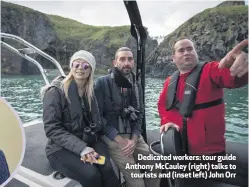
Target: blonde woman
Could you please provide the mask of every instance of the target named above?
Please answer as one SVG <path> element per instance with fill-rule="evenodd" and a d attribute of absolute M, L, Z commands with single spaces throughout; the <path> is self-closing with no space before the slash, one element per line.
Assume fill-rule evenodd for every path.
<path fill-rule="evenodd" d="M 65 176 L 75 180 L 85 187 L 116 187 L 120 185 L 117 177 L 114 172 L 111 164 L 106 146 L 100 139 L 103 129 L 102 123 L 93 89 L 93 77 L 96 63 L 93 55 L 86 51 L 80 50 L 71 57 L 70 64 L 70 71 L 67 77 L 58 86 L 58 81 L 54 81 L 48 88 L 47 86 L 43 99 L 43 115 L 44 127 L 48 141 L 46 148 L 46 153 L 52 167 Z M 101 165 L 96 163 L 99 156 L 106 156 L 105 164 Z"/>

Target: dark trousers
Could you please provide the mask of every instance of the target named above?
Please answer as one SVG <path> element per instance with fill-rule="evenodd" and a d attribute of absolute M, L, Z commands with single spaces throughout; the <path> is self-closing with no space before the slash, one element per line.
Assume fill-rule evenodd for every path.
<path fill-rule="evenodd" d="M 48 157 L 48 158 L 53 169 L 54 169 L 62 174 L 67 177 L 73 179 L 77 181 L 84 187 L 117 187 L 120 185 L 117 177 L 112 167 L 112 166 L 106 145 L 102 142 L 98 142 L 92 146 L 95 151 L 101 155 L 106 157 L 105 164 L 103 165 L 94 164 L 86 163 L 80 160 L 80 156 L 73 153 L 65 149 L 57 151 Z"/>

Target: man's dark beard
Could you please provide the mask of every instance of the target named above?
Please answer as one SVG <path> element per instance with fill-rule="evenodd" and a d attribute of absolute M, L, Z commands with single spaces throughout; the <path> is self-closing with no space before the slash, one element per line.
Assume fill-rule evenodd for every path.
<path fill-rule="evenodd" d="M 117 85 L 124 88 L 131 88 L 132 86 L 131 82 L 127 79 L 122 71 L 116 67 L 113 69 L 114 77 L 114 79 Z"/>
<path fill-rule="evenodd" d="M 124 75 L 125 76 L 129 75 L 130 74 L 132 70 L 130 66 L 126 66 L 122 68 L 121 71 Z"/>

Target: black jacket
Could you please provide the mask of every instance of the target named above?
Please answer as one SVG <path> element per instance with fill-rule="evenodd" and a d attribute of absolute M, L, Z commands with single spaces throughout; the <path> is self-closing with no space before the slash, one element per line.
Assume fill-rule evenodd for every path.
<path fill-rule="evenodd" d="M 60 87 L 53 85 L 48 88 L 45 93 L 43 99 L 43 118 L 45 133 L 48 138 L 48 142 L 46 148 L 46 152 L 47 156 L 55 152 L 64 148 L 75 153 L 75 154 L 80 155 L 81 151 L 87 146 L 91 146 L 87 142 L 83 141 L 83 130 L 86 125 L 84 121 L 83 109 L 82 107 L 80 98 L 78 94 L 77 87 L 76 83 L 74 81 L 70 84 L 68 94 L 69 94 L 70 104 L 67 100 L 63 91 Z M 92 110 L 91 115 L 93 122 L 97 125 L 96 132 L 98 138 L 102 131 L 102 125 L 96 100 L 93 94 L 92 105 Z"/>
<path fill-rule="evenodd" d="M 95 84 L 95 92 L 98 103 L 100 114 L 105 127 L 104 132 L 106 136 L 113 140 L 118 133 L 119 135 L 119 117 L 123 109 L 121 99 L 120 92 L 121 86 L 126 88 L 131 89 L 132 94 L 131 95 L 131 101 L 130 105 L 139 111 L 138 118 L 136 122 L 132 124 L 132 134 L 136 134 L 139 136 L 141 133 L 142 120 L 143 116 L 144 106 L 143 101 L 142 90 L 141 86 L 138 82 L 134 81 L 133 84 L 127 83 L 129 81 L 121 75 L 119 71 L 115 67 L 108 75 L 98 78 Z M 133 80 L 136 80 L 134 75 L 132 72 Z M 135 97 L 135 92 L 137 92 L 137 97 Z"/>
<path fill-rule="evenodd" d="M 6 158 L 2 150 L 0 150 L 0 185 L 4 183 L 10 176 L 10 174 L 8 164 L 6 160 Z"/>

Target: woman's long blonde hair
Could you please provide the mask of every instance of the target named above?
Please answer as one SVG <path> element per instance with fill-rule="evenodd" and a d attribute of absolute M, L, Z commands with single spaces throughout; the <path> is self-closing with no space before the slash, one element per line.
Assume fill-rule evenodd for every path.
<path fill-rule="evenodd" d="M 91 70 L 90 74 L 87 80 L 86 79 L 85 90 L 85 95 L 87 98 L 89 106 L 89 110 L 91 111 L 91 104 L 93 92 L 93 85 L 94 83 L 93 78 L 93 74 L 94 74 L 92 70 Z M 63 88 L 66 98 L 70 104 L 70 101 L 68 95 L 68 91 L 70 84 L 74 78 L 73 75 L 72 70 L 73 72 L 72 68 L 71 71 L 69 73 L 63 81 Z"/>

